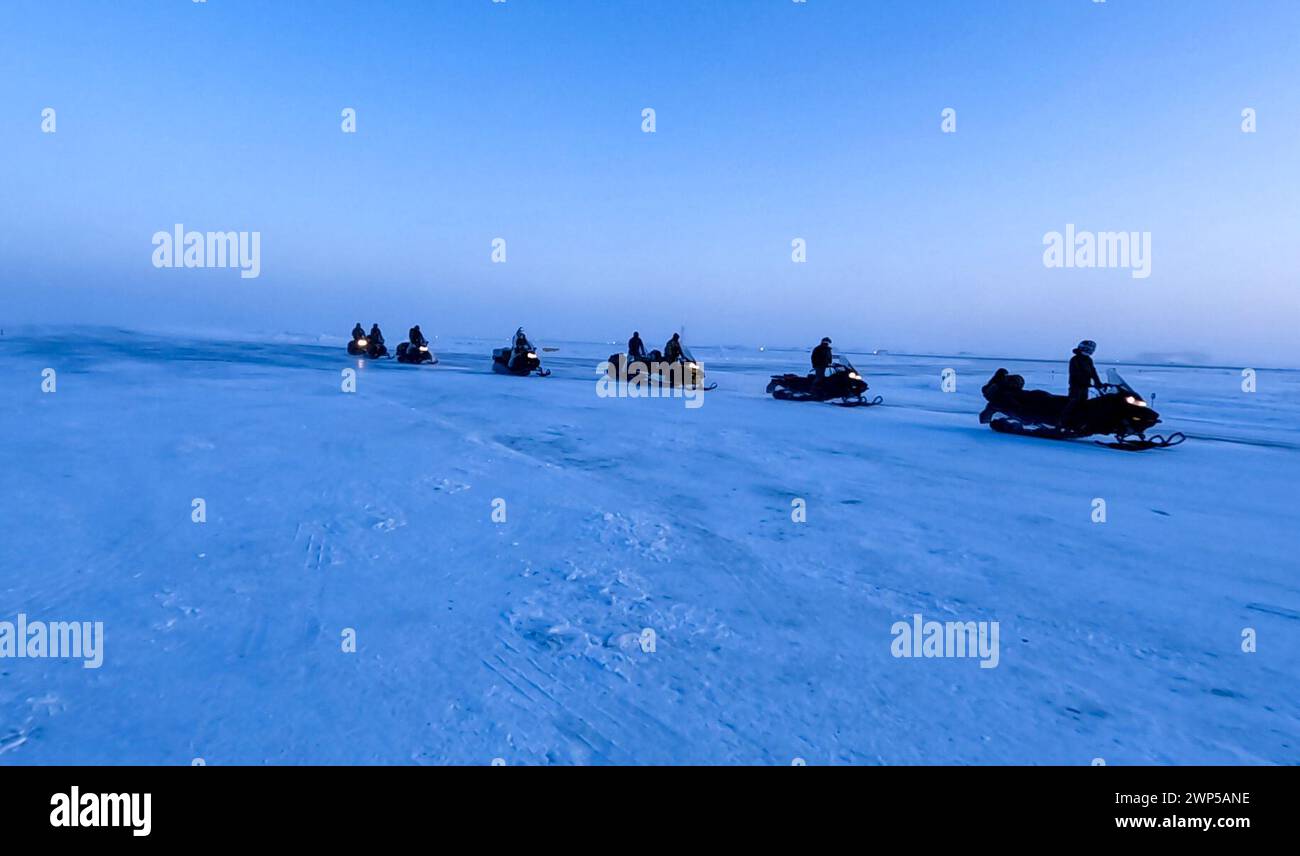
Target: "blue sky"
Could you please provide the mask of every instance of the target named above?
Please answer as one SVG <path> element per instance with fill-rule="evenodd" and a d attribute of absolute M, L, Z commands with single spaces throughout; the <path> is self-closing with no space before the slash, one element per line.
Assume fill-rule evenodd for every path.
<path fill-rule="evenodd" d="M 699 343 L 804 344 L 821 337 L 896 350 L 1063 356 L 1081 336 L 1099 340 L 1103 359 L 1147 351 L 1192 352 L 1243 364 L 1300 364 L 1300 3 L 1185 0 L 971 2 L 560 0 L 263 3 L 228 0 L 113 3 L 7 0 L 0 11 L 0 324 L 111 323 L 131 326 L 345 333 L 355 321 L 380 320 L 397 335 L 414 321 L 441 335 L 506 335 L 522 322 L 539 338 L 624 339 L 634 327 L 656 341 L 681 326 Z M 177 223 L 199 230 L 261 231 L 262 276 L 243 280 L 232 270 L 155 270 L 150 236 Z M 1045 269 L 1042 236 L 1070 223 L 1082 230 L 1151 232 L 1152 276 L 1140 281 L 1124 270 Z M 342 108 L 357 109 L 357 134 L 340 132 Z M 506 238 L 508 263 L 491 264 L 491 241 Z M 1257 110 L 1258 132 L 1241 133 L 1241 109 Z M 941 110 L 957 110 L 957 133 L 940 132 Z M 40 132 L 44 107 L 57 109 L 57 133 Z M 791 239 L 807 240 L 807 263 L 791 262 Z M 642 108 L 656 110 L 657 133 L 641 133 Z"/>

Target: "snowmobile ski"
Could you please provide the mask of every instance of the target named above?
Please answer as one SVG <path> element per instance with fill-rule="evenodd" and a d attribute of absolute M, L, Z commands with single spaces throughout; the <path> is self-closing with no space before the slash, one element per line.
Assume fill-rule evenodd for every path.
<path fill-rule="evenodd" d="M 1186 436 L 1180 431 L 1169 435 L 1133 436 L 1134 435 L 1117 436 L 1114 442 L 1094 441 L 1097 445 L 1127 451 L 1143 451 L 1156 448 L 1167 448 L 1179 445 L 1186 440 Z"/>

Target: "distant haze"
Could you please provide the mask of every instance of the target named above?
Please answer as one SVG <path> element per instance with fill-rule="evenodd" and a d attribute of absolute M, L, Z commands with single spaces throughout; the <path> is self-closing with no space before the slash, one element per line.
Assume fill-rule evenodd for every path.
<path fill-rule="evenodd" d="M 10 0 L 0 19 L 0 326 L 80 324 L 345 334 L 355 322 L 380 321 L 394 342 L 416 321 L 431 335 L 505 336 L 522 323 L 538 338 L 624 341 L 634 328 L 655 348 L 677 328 L 692 342 L 811 346 L 823 335 L 867 348 L 1065 357 L 1080 337 L 1098 340 L 1100 360 L 1152 355 L 1244 365 L 1300 365 L 1300 50 L 1300 4 L 1287 0 L 1234 4 L 1199 0 L 867 3 L 856 0 L 678 3 L 589 0 L 429 3 L 117 3 Z M 179 224 L 188 230 L 260 232 L 260 275 L 242 279 L 237 269 L 155 269 L 151 236 Z M 1150 272 L 1044 265 L 1044 235 L 1065 231 L 1150 233 Z M 507 262 L 492 263 L 493 239 L 505 239 Z M 344 108 L 356 110 L 356 133 L 342 131 Z M 655 110 L 655 133 L 643 133 L 643 108 Z M 794 240 L 806 242 L 806 263 L 791 261 Z M 945 108 L 955 110 L 955 133 L 941 129 Z M 45 108 L 54 109 L 55 133 L 42 130 Z"/>

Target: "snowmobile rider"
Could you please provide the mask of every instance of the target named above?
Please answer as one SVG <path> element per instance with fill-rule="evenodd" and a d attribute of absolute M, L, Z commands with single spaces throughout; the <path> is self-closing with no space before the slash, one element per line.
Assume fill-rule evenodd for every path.
<path fill-rule="evenodd" d="M 683 352 L 680 340 L 680 334 L 674 333 L 670 339 L 666 344 L 663 353 L 663 358 L 665 362 L 677 362 L 683 358 Z"/>
<path fill-rule="evenodd" d="M 369 335 L 369 339 L 371 346 L 381 346 L 385 344 L 383 336 L 377 323 L 373 323 Z"/>
<path fill-rule="evenodd" d="M 365 331 L 361 324 L 357 322 L 352 331 L 352 341 L 358 341 L 365 338 Z"/>
<path fill-rule="evenodd" d="M 520 360 L 526 360 L 531 348 L 528 338 L 523 328 L 519 327 L 514 335 L 513 340 L 512 351 L 509 363 L 509 368 L 514 369 Z"/>
<path fill-rule="evenodd" d="M 424 336 L 418 324 L 411 328 L 408 334 L 409 341 L 411 346 L 417 348 L 428 345 L 428 341 Z"/>
<path fill-rule="evenodd" d="M 634 332 L 628 342 L 627 351 L 630 360 L 642 360 L 646 359 L 645 347 L 638 330 Z"/>
<path fill-rule="evenodd" d="M 1068 366 L 1068 400 L 1066 406 L 1062 412 L 1061 421 L 1063 427 L 1073 426 L 1083 405 L 1088 399 L 1090 389 L 1095 387 L 1099 390 L 1104 388 L 1091 357 L 1097 347 L 1093 340 L 1082 340 L 1074 350 Z"/>
<path fill-rule="evenodd" d="M 811 360 L 814 374 L 823 378 L 834 362 L 830 337 L 824 337 L 819 345 L 814 348 L 811 354 Z"/>

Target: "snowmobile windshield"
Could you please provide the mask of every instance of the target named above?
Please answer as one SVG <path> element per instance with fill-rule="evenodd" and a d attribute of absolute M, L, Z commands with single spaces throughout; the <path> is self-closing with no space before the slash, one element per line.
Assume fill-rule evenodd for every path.
<path fill-rule="evenodd" d="M 1115 369 L 1107 369 L 1107 383 L 1131 395 L 1138 396 L 1135 391 L 1123 378 Z"/>
<path fill-rule="evenodd" d="M 856 368 L 847 357 L 837 355 L 834 359 L 836 364 L 844 367 L 850 372 L 858 373 L 857 372 Z"/>
<path fill-rule="evenodd" d="M 693 355 L 689 348 L 682 344 L 681 349 L 681 353 L 684 360 L 693 363 L 698 362 Z"/>

